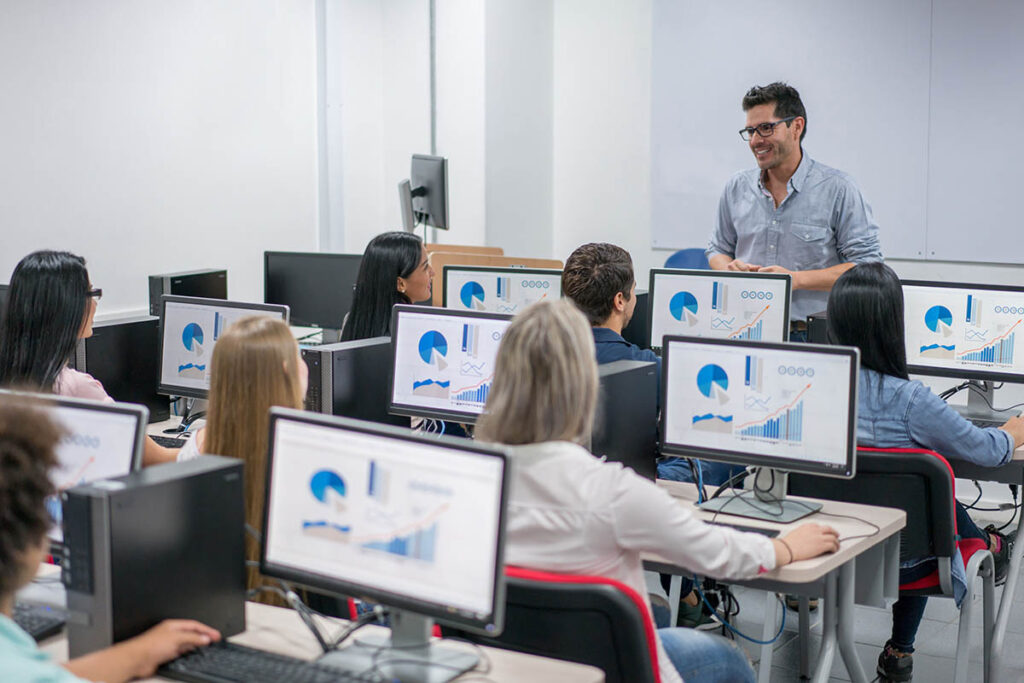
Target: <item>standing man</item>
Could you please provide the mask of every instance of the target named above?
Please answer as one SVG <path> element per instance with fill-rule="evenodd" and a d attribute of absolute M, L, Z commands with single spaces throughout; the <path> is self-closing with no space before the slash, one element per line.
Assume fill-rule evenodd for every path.
<path fill-rule="evenodd" d="M 778 81 L 766 86 L 753 86 L 741 100 L 746 116 L 746 127 L 739 131 L 754 155 L 758 168 L 739 172 L 727 184 L 720 201 L 716 228 L 706 251 L 711 269 L 738 271 L 792 274 L 793 295 L 791 309 L 790 340 L 806 341 L 806 316 L 825 310 L 830 288 L 841 274 L 858 263 L 883 260 L 878 239 L 878 227 L 862 194 L 847 174 L 815 161 L 803 153 L 802 142 L 807 126 L 806 110 L 796 89 Z"/>

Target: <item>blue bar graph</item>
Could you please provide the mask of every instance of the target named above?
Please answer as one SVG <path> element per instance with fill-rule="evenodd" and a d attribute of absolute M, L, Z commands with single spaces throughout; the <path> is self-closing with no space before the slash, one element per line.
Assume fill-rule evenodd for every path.
<path fill-rule="evenodd" d="M 802 431 L 803 401 L 799 401 L 795 406 L 786 410 L 780 415 L 766 420 L 761 423 L 745 427 L 738 431 L 741 436 L 774 440 L 781 440 L 798 443 L 802 441 Z"/>
<path fill-rule="evenodd" d="M 426 528 L 403 535 L 397 535 L 387 540 L 362 543 L 363 548 L 385 552 L 395 555 L 428 562 L 434 562 L 438 522 L 435 522 Z"/>
<path fill-rule="evenodd" d="M 981 302 L 977 298 L 970 294 L 967 295 L 966 316 L 966 322 L 969 323 L 977 324 L 979 308 Z"/>
<path fill-rule="evenodd" d="M 468 324 L 464 324 L 462 338 L 462 351 L 471 357 L 475 358 L 477 354 L 478 332 L 478 326 Z"/>
<path fill-rule="evenodd" d="M 458 401 L 471 403 L 484 404 L 488 396 L 491 384 L 489 382 L 478 387 L 461 391 L 453 395 L 453 400 Z"/>
<path fill-rule="evenodd" d="M 1015 336 L 1015 332 L 1006 337 L 978 350 L 967 352 L 961 355 L 960 359 L 964 361 L 968 361 L 997 364 L 1012 364 L 1014 356 Z"/>
<path fill-rule="evenodd" d="M 215 312 L 214 337 L 215 342 L 220 337 L 224 330 L 225 323 L 223 315 L 219 312 Z"/>
<path fill-rule="evenodd" d="M 745 386 L 749 387 L 756 392 L 760 392 L 762 383 L 762 360 L 756 357 L 747 355 L 745 365 Z"/>
<path fill-rule="evenodd" d="M 507 302 L 509 300 L 510 278 L 508 277 L 497 277 L 497 296 L 499 299 Z"/>
<path fill-rule="evenodd" d="M 755 325 L 751 326 L 740 332 L 732 336 L 733 339 L 748 340 L 762 340 L 763 321 L 758 321 Z"/>
<path fill-rule="evenodd" d="M 373 460 L 371 460 L 368 481 L 368 496 L 383 503 L 386 503 L 386 498 L 388 478 L 388 473 L 384 470 Z"/>

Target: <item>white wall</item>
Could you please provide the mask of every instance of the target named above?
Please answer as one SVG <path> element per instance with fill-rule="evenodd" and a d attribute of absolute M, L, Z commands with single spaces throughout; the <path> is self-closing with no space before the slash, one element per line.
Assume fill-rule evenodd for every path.
<path fill-rule="evenodd" d="M 313 3 L 306 0 L 227 0 L 215 3 L 192 0 L 170 3 L 141 3 L 130 0 L 67 2 L 43 0 L 6 4 L 0 28 L 0 73 L 4 102 L 0 114 L 4 143 L 0 161 L 0 281 L 6 281 L 19 258 L 38 248 L 63 248 L 86 256 L 94 284 L 104 288 L 103 314 L 146 308 L 148 274 L 203 267 L 228 267 L 231 297 L 262 301 L 262 250 L 316 248 L 315 27 Z"/>

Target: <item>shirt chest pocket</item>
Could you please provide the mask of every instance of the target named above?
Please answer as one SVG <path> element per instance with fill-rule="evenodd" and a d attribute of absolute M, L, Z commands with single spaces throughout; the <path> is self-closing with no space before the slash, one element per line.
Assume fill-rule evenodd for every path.
<path fill-rule="evenodd" d="M 788 237 L 789 247 L 794 268 L 798 270 L 816 269 L 831 266 L 839 262 L 835 249 L 833 231 L 827 226 L 793 222 L 791 225 Z"/>

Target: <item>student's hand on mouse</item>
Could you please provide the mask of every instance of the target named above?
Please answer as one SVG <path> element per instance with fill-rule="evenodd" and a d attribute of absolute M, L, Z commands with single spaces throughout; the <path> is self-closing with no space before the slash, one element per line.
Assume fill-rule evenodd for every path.
<path fill-rule="evenodd" d="M 178 619 L 170 619 L 162 622 L 129 641 L 138 654 L 138 669 L 136 674 L 139 678 L 152 676 L 158 666 L 196 648 L 208 645 L 221 639 L 220 632 L 197 621 Z"/>
<path fill-rule="evenodd" d="M 1000 428 L 1009 433 L 1014 440 L 1015 448 L 1017 448 L 1024 444 L 1024 416 L 1015 416 L 1006 421 Z"/>
<path fill-rule="evenodd" d="M 829 526 L 813 523 L 808 523 L 801 525 L 792 531 L 776 540 L 785 547 L 781 555 L 776 553 L 786 564 L 790 562 L 813 558 L 826 553 L 839 551 L 839 537 L 838 532 Z M 787 561 L 787 552 L 792 552 L 792 558 Z"/>

